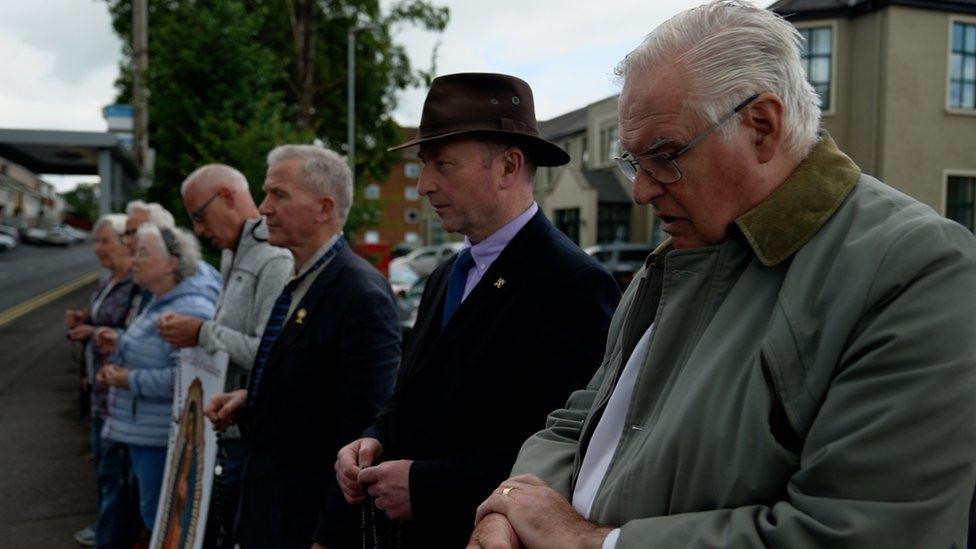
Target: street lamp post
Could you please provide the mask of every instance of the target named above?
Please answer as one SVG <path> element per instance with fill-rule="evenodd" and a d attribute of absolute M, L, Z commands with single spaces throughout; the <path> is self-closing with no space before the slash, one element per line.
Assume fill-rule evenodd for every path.
<path fill-rule="evenodd" d="M 356 34 L 363 30 L 373 30 L 377 28 L 376 24 L 370 23 L 363 25 L 359 25 L 349 28 L 347 36 L 348 41 L 347 64 L 347 92 L 348 96 L 347 109 L 348 114 L 347 119 L 347 159 L 355 180 L 355 112 L 355 54 Z"/>

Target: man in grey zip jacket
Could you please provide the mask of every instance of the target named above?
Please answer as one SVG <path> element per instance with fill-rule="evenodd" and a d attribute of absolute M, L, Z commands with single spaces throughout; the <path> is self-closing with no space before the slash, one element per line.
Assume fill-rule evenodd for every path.
<path fill-rule="evenodd" d="M 287 250 L 269 244 L 267 227 L 251 196 L 246 179 L 237 169 L 221 164 L 211 164 L 199 168 L 187 177 L 181 188 L 183 199 L 197 235 L 208 239 L 224 252 L 221 268 L 223 284 L 214 319 L 203 321 L 192 316 L 169 314 L 160 319 L 159 332 L 172 345 L 182 347 L 200 346 L 209 352 L 226 351 L 231 359 L 224 390 L 231 391 L 244 387 L 256 354 L 267 318 L 292 269 L 292 256 Z M 220 472 L 216 475 L 206 534 L 206 547 L 229 546 L 238 501 L 239 481 L 246 451 L 235 425 L 222 435 L 218 457 Z"/>
<path fill-rule="evenodd" d="M 819 127 L 818 100 L 800 65 L 797 30 L 773 13 L 737 2 L 716 2 L 680 14 L 656 29 L 617 69 L 625 81 L 619 104 L 621 169 L 634 183 L 634 202 L 650 205 L 671 238 L 657 249 L 627 290 L 611 324 L 604 361 L 591 383 L 550 416 L 547 427 L 524 442 L 510 478 L 483 502 L 470 547 L 717 548 L 964 548 L 976 468 L 976 240 L 969 230 L 861 171 Z"/>

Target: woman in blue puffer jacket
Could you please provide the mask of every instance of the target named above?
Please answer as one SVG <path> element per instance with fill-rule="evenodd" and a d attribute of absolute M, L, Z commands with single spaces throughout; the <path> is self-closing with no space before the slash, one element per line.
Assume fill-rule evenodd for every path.
<path fill-rule="evenodd" d="M 134 280 L 153 295 L 152 300 L 118 339 L 113 356 L 100 372 L 99 380 L 109 386 L 109 416 L 105 422 L 102 435 L 107 441 L 126 444 L 138 485 L 140 513 L 147 528 L 153 527 L 162 480 L 171 419 L 176 370 L 179 366 L 179 350 L 166 343 L 157 333 L 157 321 L 163 312 L 173 312 L 208 319 L 212 317 L 220 286 L 220 280 L 196 276 L 200 259 L 199 247 L 193 235 L 178 229 L 162 229 L 148 223 L 141 226 L 137 233 L 137 248 L 132 268 Z"/>

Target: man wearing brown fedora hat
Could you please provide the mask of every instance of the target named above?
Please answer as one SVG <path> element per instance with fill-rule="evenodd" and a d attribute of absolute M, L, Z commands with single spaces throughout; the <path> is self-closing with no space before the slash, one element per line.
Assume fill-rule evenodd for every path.
<path fill-rule="evenodd" d="M 557 406 L 575 389 L 581 388 L 599 365 L 610 320 L 620 296 L 611 275 L 550 224 L 532 198 L 535 166 L 557 166 L 569 162 L 566 152 L 538 136 L 531 88 L 519 78 L 495 74 L 456 74 L 437 78 L 428 93 L 417 138 L 395 148 L 419 145 L 424 167 L 417 188 L 430 202 L 446 229 L 466 235 L 466 247 L 431 275 L 420 305 L 414 333 L 406 346 L 395 393 L 374 425 L 359 439 L 340 450 L 336 464 L 337 478 L 348 502 L 355 504 L 366 502 L 364 539 L 373 545 L 411 547 L 462 547 L 472 529 L 476 505 L 509 473 L 522 439 L 543 426 L 548 409 Z"/>

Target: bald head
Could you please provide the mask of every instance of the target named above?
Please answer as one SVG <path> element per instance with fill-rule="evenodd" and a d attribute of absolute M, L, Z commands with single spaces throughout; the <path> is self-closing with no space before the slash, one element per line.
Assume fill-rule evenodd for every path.
<path fill-rule="evenodd" d="M 184 180 L 181 187 L 181 194 L 185 196 L 189 189 L 201 192 L 215 192 L 219 188 L 226 188 L 236 191 L 248 191 L 247 181 L 244 175 L 236 169 L 230 166 L 222 164 L 208 164 L 197 169 Z"/>
<path fill-rule="evenodd" d="M 181 192 L 185 206 L 193 224 L 194 231 L 197 235 L 210 239 L 214 244 L 222 249 L 235 249 L 245 222 L 249 219 L 258 218 L 260 215 L 250 193 L 247 181 L 242 173 L 230 166 L 222 164 L 209 164 L 199 168 L 190 174 L 182 183 Z"/>

